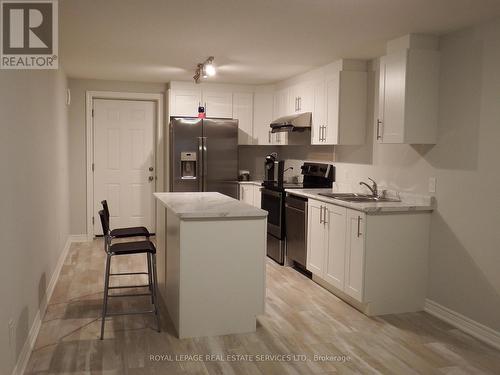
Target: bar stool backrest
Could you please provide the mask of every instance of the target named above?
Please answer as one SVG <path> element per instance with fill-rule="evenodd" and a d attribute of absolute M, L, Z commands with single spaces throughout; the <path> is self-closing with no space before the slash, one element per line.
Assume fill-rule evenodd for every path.
<path fill-rule="evenodd" d="M 109 228 L 109 221 L 106 214 L 104 210 L 100 210 L 99 213 L 100 218 L 102 227 L 103 233 L 105 237 L 109 236 L 110 231 Z"/>
<path fill-rule="evenodd" d="M 102 202 L 101 200 L 102 207 L 103 205 L 103 210 L 106 216 L 108 222 L 108 226 L 109 226 L 109 222 L 110 216 L 109 210 L 107 202 L 107 200 L 103 200 Z"/>

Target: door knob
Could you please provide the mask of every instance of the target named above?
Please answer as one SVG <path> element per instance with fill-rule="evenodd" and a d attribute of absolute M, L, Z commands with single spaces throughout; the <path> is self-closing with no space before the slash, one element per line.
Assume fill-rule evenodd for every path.
<path fill-rule="evenodd" d="M 154 179 L 154 177 L 153 176 L 149 176 L 148 179 L 149 181 L 153 181 Z"/>

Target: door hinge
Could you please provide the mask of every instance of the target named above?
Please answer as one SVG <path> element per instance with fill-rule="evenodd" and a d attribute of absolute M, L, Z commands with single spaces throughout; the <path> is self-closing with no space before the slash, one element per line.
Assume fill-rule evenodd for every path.
<path fill-rule="evenodd" d="M 92 225 L 94 225 L 95 221 L 94 215 L 92 218 Z"/>
<path fill-rule="evenodd" d="M 95 168 L 95 164 L 93 162 L 91 168 L 92 168 L 92 172 L 94 172 Z"/>
<path fill-rule="evenodd" d="M 92 113 L 91 116 L 94 117 L 94 109 L 92 109 Z"/>

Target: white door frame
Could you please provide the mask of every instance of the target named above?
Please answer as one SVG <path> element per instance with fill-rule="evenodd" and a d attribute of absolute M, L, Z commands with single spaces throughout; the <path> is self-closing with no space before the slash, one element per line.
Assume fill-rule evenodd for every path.
<path fill-rule="evenodd" d="M 154 134 L 155 169 L 156 175 L 154 191 L 163 191 L 164 179 L 163 174 L 164 165 L 163 160 L 164 148 L 163 125 L 163 94 L 159 93 L 142 93 L 122 92 L 100 91 L 86 91 L 86 163 L 87 205 L 87 234 L 88 240 L 94 239 L 94 225 L 92 220 L 94 213 L 94 177 L 92 168 L 94 152 L 94 138 L 92 109 L 94 99 L 134 100 L 135 101 L 153 101 L 156 105 L 156 130 Z M 153 212 L 153 228 L 156 228 L 156 208 Z M 98 225 L 99 219 L 94 217 L 95 225 Z"/>

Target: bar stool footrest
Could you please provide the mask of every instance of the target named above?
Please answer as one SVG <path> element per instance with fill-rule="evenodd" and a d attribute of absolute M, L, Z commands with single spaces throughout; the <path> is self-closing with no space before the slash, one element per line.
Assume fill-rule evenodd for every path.
<path fill-rule="evenodd" d="M 125 297 L 142 296 L 151 296 L 154 294 L 150 293 L 136 293 L 134 294 L 122 294 L 108 295 L 108 297 Z"/>
<path fill-rule="evenodd" d="M 126 315 L 132 315 L 151 314 L 155 314 L 155 311 L 153 310 L 145 310 L 141 311 L 124 312 L 110 313 L 106 313 L 105 317 L 117 316 Z"/>
<path fill-rule="evenodd" d="M 138 288 L 149 287 L 149 284 L 146 284 L 142 285 L 136 285 L 118 286 L 108 287 L 108 289 L 121 289 L 134 288 Z"/>
<path fill-rule="evenodd" d="M 124 273 L 110 273 L 109 276 L 113 276 L 128 275 L 148 275 L 148 272 L 126 272 Z"/>

